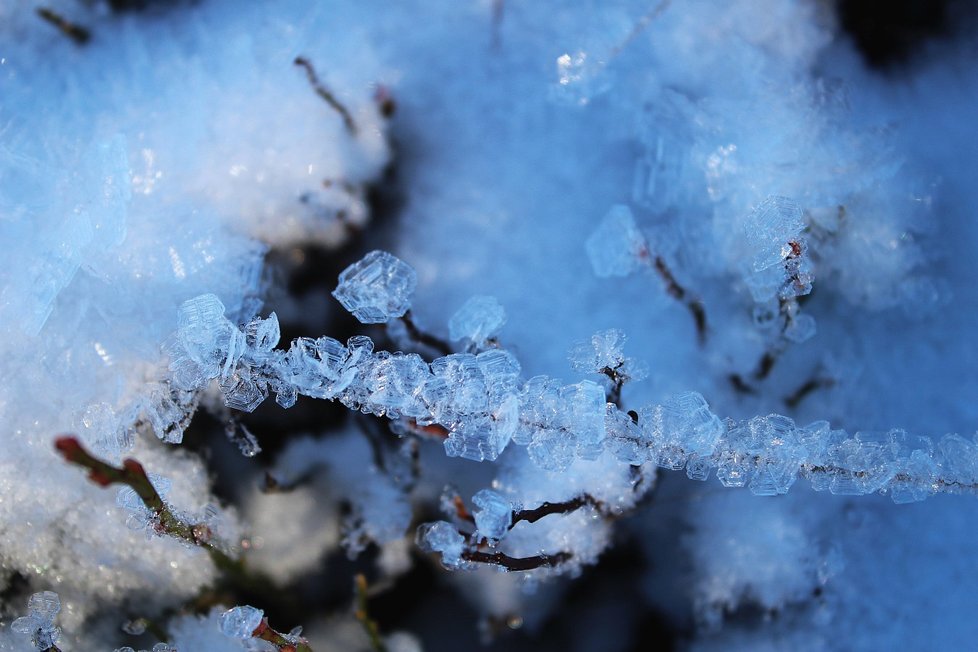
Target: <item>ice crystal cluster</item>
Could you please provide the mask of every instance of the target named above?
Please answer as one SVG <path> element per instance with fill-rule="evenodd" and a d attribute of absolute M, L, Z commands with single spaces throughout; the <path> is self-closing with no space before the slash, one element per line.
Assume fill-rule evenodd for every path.
<path fill-rule="evenodd" d="M 901 12 L 813 0 L 524 3 L 502 0 L 392 3 L 200 0 L 12 0 L 0 3 L 0 433 L 0 650 L 243 651 L 502 649 L 848 650 L 970 648 L 978 634 L 970 608 L 977 588 L 978 390 L 973 249 L 978 244 L 973 13 L 965 3 L 934 2 L 935 36 L 881 72 L 852 12 L 875 11 L 874 26 Z"/>
<path fill-rule="evenodd" d="M 33 594 L 28 603 L 28 615 L 16 619 L 11 625 L 11 629 L 16 633 L 29 636 L 32 643 L 37 650 L 48 650 L 55 646 L 61 634 L 61 630 L 54 625 L 55 619 L 61 608 L 59 596 L 49 590 Z"/>

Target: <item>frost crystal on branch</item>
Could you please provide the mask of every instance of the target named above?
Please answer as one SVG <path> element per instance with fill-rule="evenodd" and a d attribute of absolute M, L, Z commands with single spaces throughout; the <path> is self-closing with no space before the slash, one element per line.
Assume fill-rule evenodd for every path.
<path fill-rule="evenodd" d="M 32 595 L 28 602 L 28 615 L 16 619 L 11 625 L 11 629 L 18 634 L 29 635 L 35 648 L 40 651 L 55 651 L 59 649 L 56 645 L 61 633 L 61 629 L 54 625 L 55 618 L 62 608 L 59 597 L 56 593 L 49 591 L 43 591 Z"/>
<path fill-rule="evenodd" d="M 597 228 L 586 241 L 586 250 L 595 273 L 599 277 L 625 277 L 637 271 L 646 264 L 649 255 L 646 237 L 639 231 L 631 210 L 626 205 L 614 205 L 602 219 Z"/>
<path fill-rule="evenodd" d="M 759 302 L 775 297 L 785 299 L 806 294 L 811 291 L 811 269 L 806 254 L 806 247 L 801 237 L 805 224 L 800 207 L 787 197 L 770 196 L 758 205 L 749 216 L 744 227 L 745 243 L 750 254 L 745 273 L 745 278 L 755 300 Z"/>
<path fill-rule="evenodd" d="M 442 562 L 447 568 L 459 568 L 464 566 L 462 555 L 465 548 L 465 537 L 450 523 L 442 521 L 420 525 L 417 535 L 417 542 L 420 548 L 425 551 L 440 553 Z"/>
<path fill-rule="evenodd" d="M 604 376 L 611 382 L 611 388 L 608 400 L 616 405 L 620 403 L 622 386 L 630 380 L 643 380 L 647 375 L 647 369 L 644 364 L 632 358 L 626 358 L 623 351 L 626 338 L 624 333 L 616 328 L 594 333 L 589 342 L 579 342 L 572 349 L 569 357 L 573 367 L 577 371 L 585 373 L 596 373 Z"/>
<path fill-rule="evenodd" d="M 332 295 L 362 323 L 385 323 L 391 319 L 404 315 L 410 306 L 410 301 L 417 284 L 417 277 L 415 271 L 405 263 L 389 253 L 375 250 L 369 253 L 361 260 L 349 266 L 340 274 L 338 286 Z"/>
<path fill-rule="evenodd" d="M 473 496 L 472 502 L 479 508 L 474 514 L 477 536 L 492 540 L 500 540 L 512 524 L 513 510 L 511 503 L 497 492 L 485 488 Z"/>

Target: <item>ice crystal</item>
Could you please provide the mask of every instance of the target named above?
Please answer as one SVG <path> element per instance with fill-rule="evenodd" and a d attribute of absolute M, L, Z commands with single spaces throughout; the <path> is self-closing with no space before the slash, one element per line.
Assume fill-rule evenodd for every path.
<path fill-rule="evenodd" d="M 15 619 L 11 625 L 11 629 L 15 632 L 22 635 L 29 635 L 32 643 L 37 650 L 42 651 L 48 650 L 55 646 L 61 634 L 61 629 L 55 626 L 54 621 L 61 609 L 61 603 L 58 595 L 50 591 L 44 591 L 33 594 L 28 601 L 28 615 Z"/>
<path fill-rule="evenodd" d="M 449 338 L 454 341 L 468 339 L 477 346 L 482 346 L 487 339 L 495 335 L 504 324 L 506 320 L 506 312 L 495 297 L 479 295 L 470 298 L 452 317 L 449 322 Z"/>
<path fill-rule="evenodd" d="M 391 254 L 381 251 L 372 251 L 359 261 L 349 266 L 340 274 L 339 283 L 333 295 L 344 307 L 363 323 L 384 323 L 393 318 L 402 316 L 409 309 L 411 297 L 417 284 L 417 277 L 415 271 L 405 263 Z"/>

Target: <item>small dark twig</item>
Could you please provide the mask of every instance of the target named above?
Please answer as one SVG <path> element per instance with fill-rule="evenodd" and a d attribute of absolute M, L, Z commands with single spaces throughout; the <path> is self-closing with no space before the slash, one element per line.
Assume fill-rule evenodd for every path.
<path fill-rule="evenodd" d="M 409 309 L 400 319 L 406 329 L 408 336 L 414 341 L 430 348 L 446 356 L 453 353 L 452 347 L 445 341 L 420 329 L 414 321 L 411 313 Z"/>
<path fill-rule="evenodd" d="M 497 565 L 511 571 L 527 571 L 545 567 L 552 568 L 571 559 L 572 555 L 568 552 L 561 552 L 550 555 L 542 554 L 536 556 L 523 558 L 515 558 L 500 552 L 487 552 L 476 550 L 468 550 L 462 552 L 462 558 L 470 562 Z"/>
<path fill-rule="evenodd" d="M 621 394 L 624 383 L 628 380 L 628 376 L 619 371 L 625 362 L 620 362 L 614 367 L 604 367 L 598 372 L 609 378 L 612 384 L 608 392 L 607 401 L 612 403 L 620 409 L 621 407 Z"/>
<path fill-rule="evenodd" d="M 600 513 L 603 513 L 604 504 L 588 494 L 584 494 L 571 500 L 553 503 L 545 502 L 535 508 L 514 511 L 509 529 L 513 528 L 517 522 L 523 521 L 533 523 L 549 515 L 556 514 L 568 514 L 586 506 L 591 506 Z"/>
<path fill-rule="evenodd" d="M 63 34 L 69 38 L 78 46 L 84 46 L 91 40 L 91 33 L 89 29 L 68 20 L 51 9 L 43 7 L 39 7 L 36 11 L 37 15 L 44 20 L 55 27 Z"/>
<path fill-rule="evenodd" d="M 397 111 L 397 105 L 392 93 L 388 87 L 380 85 L 375 93 L 374 98 L 381 116 L 387 119 L 391 119 Z"/>
<path fill-rule="evenodd" d="M 756 394 L 757 390 L 745 381 L 741 375 L 737 373 L 728 374 L 728 380 L 735 391 L 742 394 Z"/>
<path fill-rule="evenodd" d="M 363 416 L 359 416 L 356 420 L 359 428 L 363 434 L 371 450 L 372 461 L 375 467 L 386 474 L 388 471 L 384 456 L 384 452 L 382 449 L 381 440 L 372 429 L 379 422 L 374 418 L 370 418 Z"/>
<path fill-rule="evenodd" d="M 701 345 L 705 342 L 708 330 L 705 309 L 701 301 L 697 299 L 688 297 L 688 292 L 677 280 L 665 261 L 661 256 L 655 256 L 652 266 L 664 282 L 668 294 L 685 305 L 693 317 L 696 328 L 698 341 Z"/>
<path fill-rule="evenodd" d="M 475 521 L 474 517 L 469 511 L 460 495 L 456 493 L 451 500 L 452 506 L 455 510 L 455 514 L 459 520 L 468 522 L 474 525 Z M 510 528 L 513 527 L 511 523 Z"/>
<path fill-rule="evenodd" d="M 295 58 L 294 64 L 301 67 L 305 70 L 308 81 L 318 95 L 332 108 L 339 113 L 343 120 L 345 127 L 350 134 L 355 135 L 358 130 L 356 124 L 347 108 L 341 103 L 336 98 L 321 82 L 313 66 L 309 60 L 304 57 L 300 56 Z"/>
<path fill-rule="evenodd" d="M 680 285 L 671 271 L 666 264 L 664 260 L 661 256 L 656 256 L 654 260 L 654 268 L 666 284 L 667 292 L 674 298 L 680 301 L 684 301 L 686 294 L 686 290 Z"/>
<path fill-rule="evenodd" d="M 371 649 L 375 652 L 388 652 L 380 635 L 379 627 L 376 621 L 370 618 L 368 610 L 368 587 L 366 579 L 363 574 L 357 574 L 354 579 L 354 586 L 356 598 L 356 604 L 354 614 L 355 618 L 362 626 L 370 641 Z"/>
<path fill-rule="evenodd" d="M 765 352 L 760 359 L 756 368 L 753 373 L 753 377 L 756 381 L 760 381 L 764 380 L 768 377 L 779 357 L 781 352 L 778 348 L 773 348 Z"/>
<path fill-rule="evenodd" d="M 779 313 L 782 319 L 781 327 L 776 339 L 762 355 L 752 375 L 754 380 L 759 382 L 765 380 L 770 374 L 781 355 L 787 347 L 788 341 L 784 334 L 794 321 L 793 314 L 795 309 L 796 299 L 779 299 Z"/>
<path fill-rule="evenodd" d="M 662 0 L 639 19 L 624 40 L 613 48 L 610 54 L 610 58 L 616 57 L 633 41 L 663 12 L 669 7 L 671 0 Z"/>
<path fill-rule="evenodd" d="M 832 387 L 836 382 L 830 378 L 813 377 L 803 384 L 792 393 L 783 399 L 786 406 L 790 408 L 795 408 L 810 394 L 819 389 Z"/>

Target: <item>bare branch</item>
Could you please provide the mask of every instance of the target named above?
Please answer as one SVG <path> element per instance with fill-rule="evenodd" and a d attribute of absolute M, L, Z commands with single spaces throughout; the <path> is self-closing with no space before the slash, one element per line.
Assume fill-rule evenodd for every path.
<path fill-rule="evenodd" d="M 348 109 L 341 103 L 336 98 L 320 81 L 314 67 L 309 60 L 301 56 L 297 56 L 294 61 L 294 64 L 301 67 L 305 70 L 308 81 L 318 95 L 332 108 L 339 113 L 348 132 L 354 135 L 357 133 L 357 127 Z"/>
<path fill-rule="evenodd" d="M 572 555 L 568 552 L 561 552 L 551 555 L 543 554 L 531 557 L 521 558 L 515 558 L 500 552 L 488 552 L 477 550 L 468 550 L 462 552 L 462 558 L 471 562 L 489 564 L 500 566 L 510 571 L 527 571 L 545 567 L 553 568 L 571 559 Z"/>

